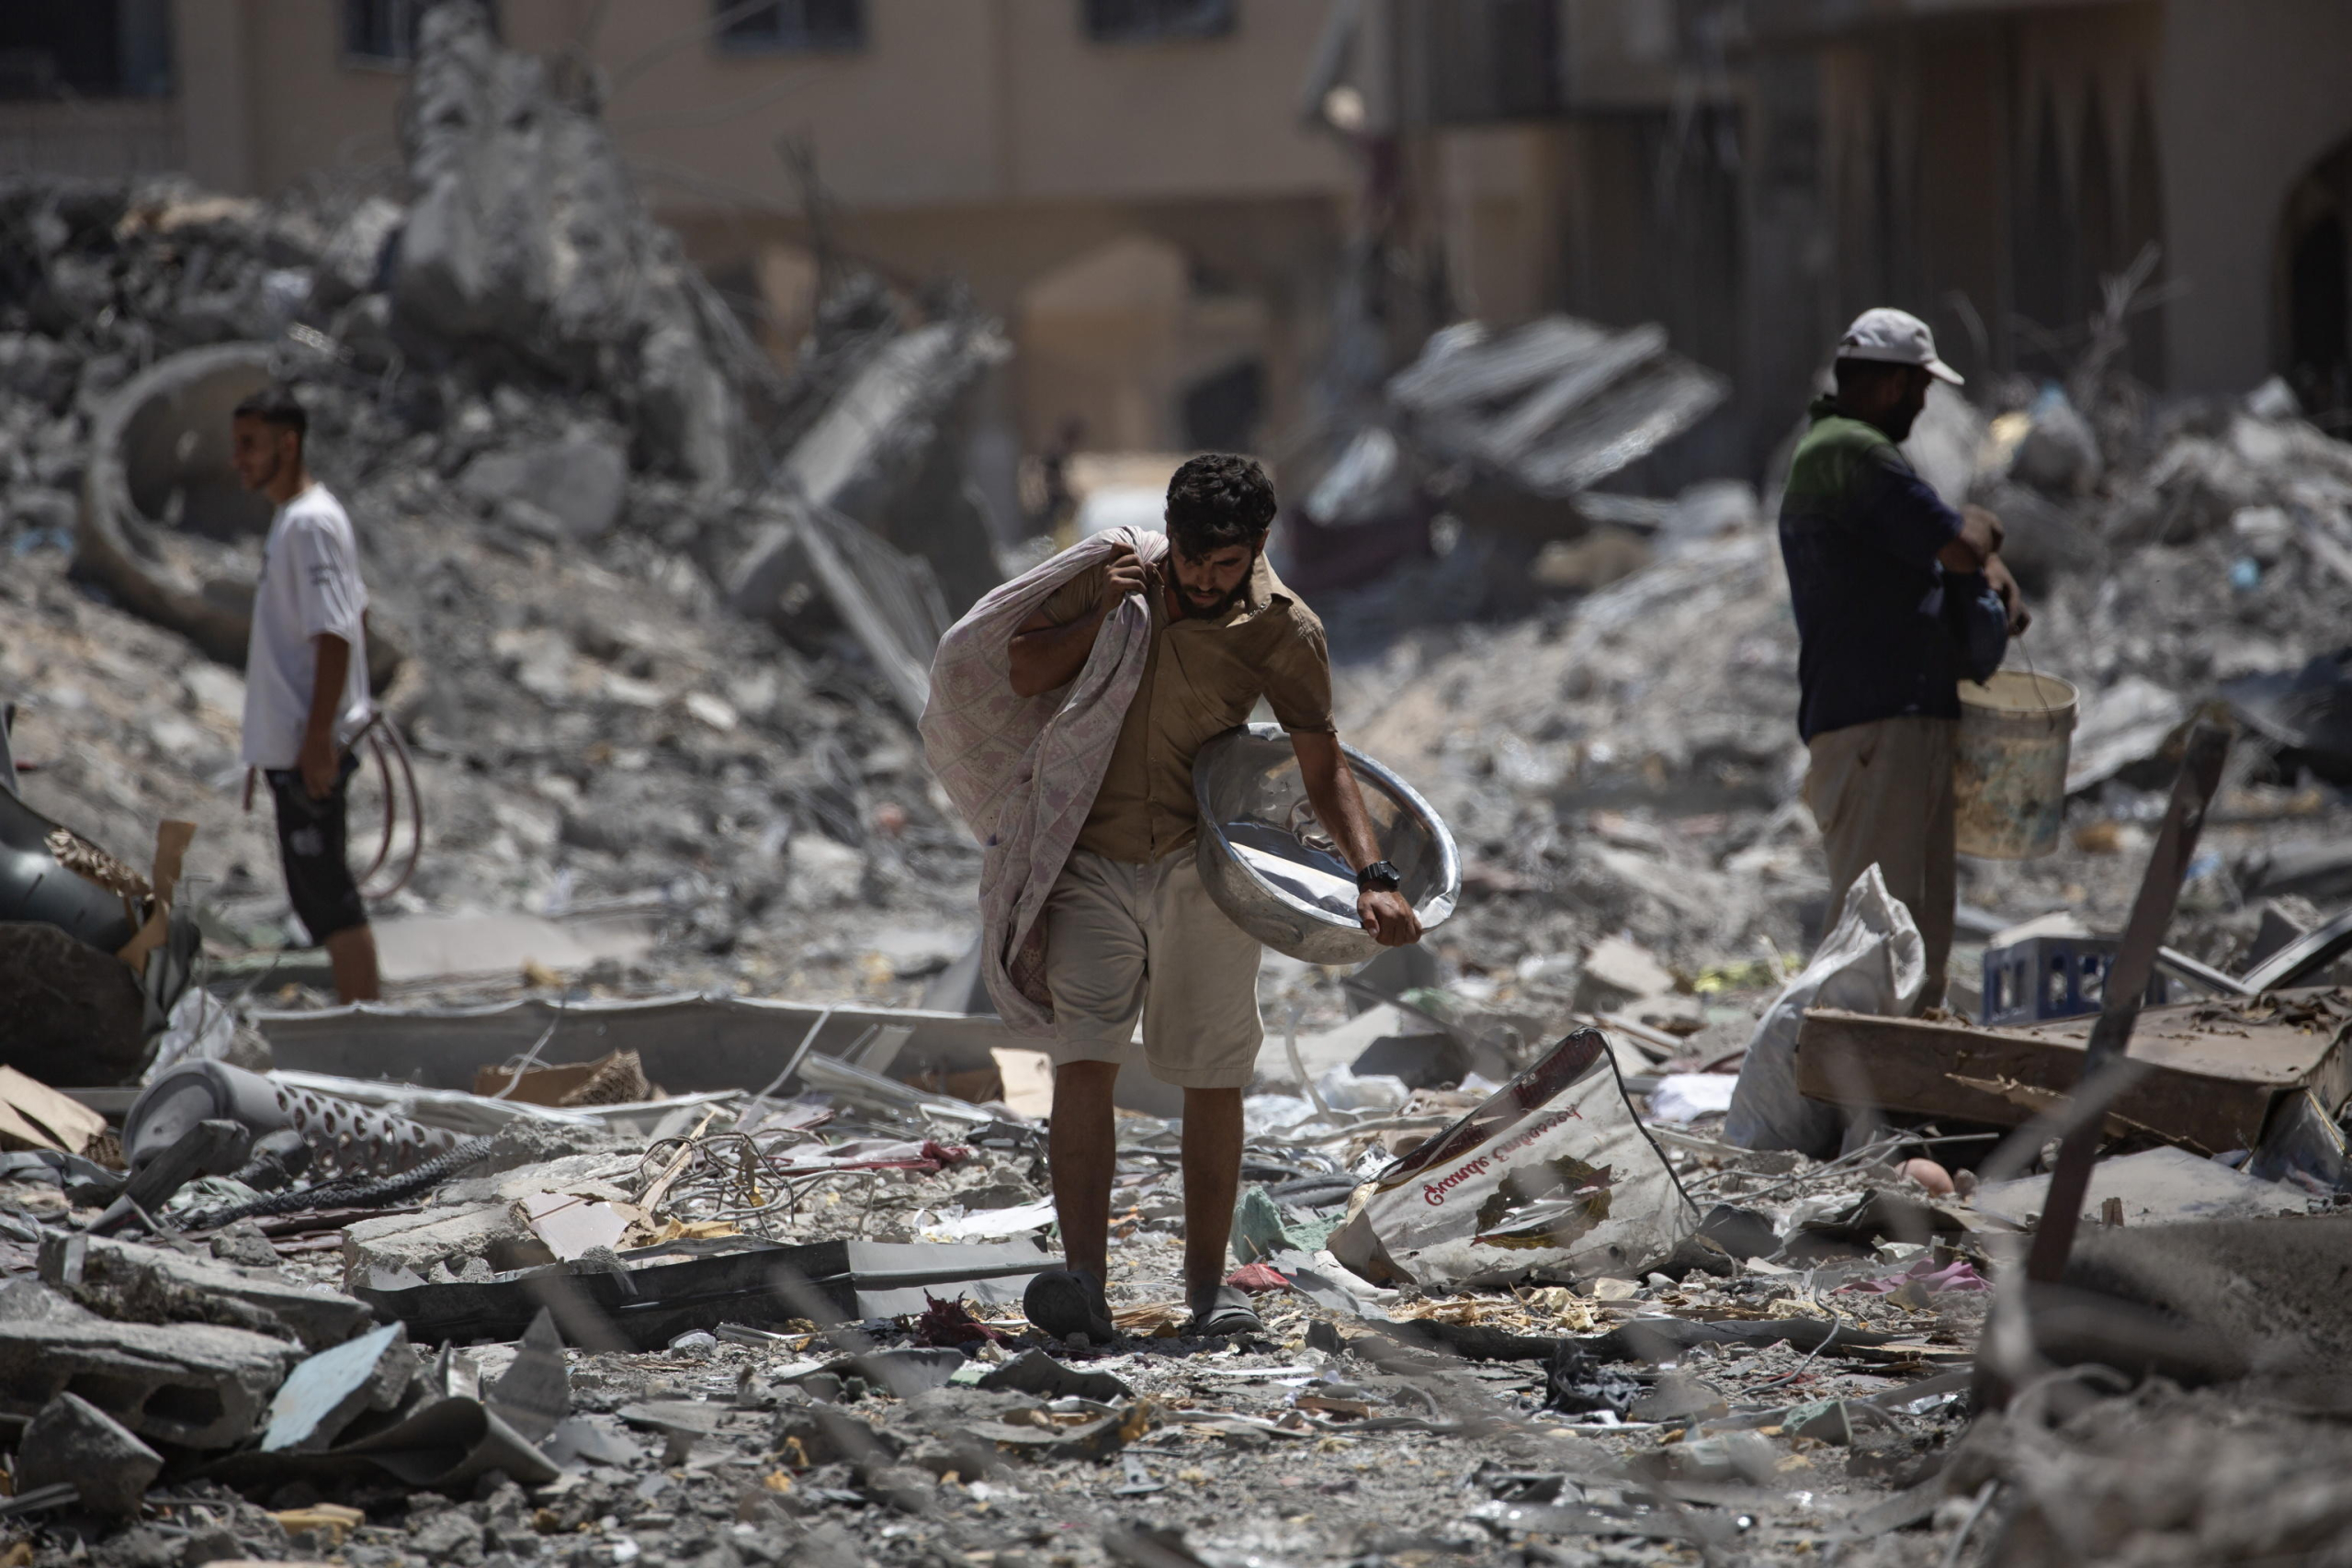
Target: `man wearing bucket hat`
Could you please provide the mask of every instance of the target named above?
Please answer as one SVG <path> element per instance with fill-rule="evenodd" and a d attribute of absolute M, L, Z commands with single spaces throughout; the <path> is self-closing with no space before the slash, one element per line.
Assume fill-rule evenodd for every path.
<path fill-rule="evenodd" d="M 1816 400 L 1792 460 L 1780 515 L 1780 537 L 1801 639 L 1799 728 L 1810 753 L 1804 795 L 1824 835 L 1833 923 L 1849 887 L 1875 863 L 1893 895 L 1908 908 L 1924 939 L 1928 982 L 1921 1007 L 1941 1001 L 1955 915 L 1953 765 L 1962 678 L 1981 679 L 1999 665 L 2007 638 L 2028 624 L 2014 581 L 1999 559 L 2003 526 L 1990 513 L 1971 505 L 1955 512 L 1924 481 L 1901 451 L 1936 379 L 1958 387 L 1963 378 L 1938 356 L 1929 327 L 1906 312 L 1881 307 L 1860 314 L 1840 340 L 1835 358 L 1836 392 Z"/>

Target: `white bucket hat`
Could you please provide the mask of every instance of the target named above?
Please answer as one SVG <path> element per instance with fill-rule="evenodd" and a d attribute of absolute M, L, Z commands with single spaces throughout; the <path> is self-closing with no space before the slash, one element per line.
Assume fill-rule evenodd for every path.
<path fill-rule="evenodd" d="M 1926 368 L 1934 377 L 1954 386 L 1964 385 L 1963 378 L 1938 356 L 1931 330 L 1927 323 L 1907 312 L 1889 308 L 1874 308 L 1860 314 L 1847 330 L 1837 350 L 1836 358 L 1917 366 Z"/>

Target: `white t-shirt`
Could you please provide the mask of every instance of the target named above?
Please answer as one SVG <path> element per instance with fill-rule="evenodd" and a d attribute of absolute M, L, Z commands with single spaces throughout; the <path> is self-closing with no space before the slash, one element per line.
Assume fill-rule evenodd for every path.
<path fill-rule="evenodd" d="M 242 758 L 250 766 L 280 770 L 297 767 L 316 678 L 317 654 L 312 638 L 331 633 L 350 644 L 350 658 L 334 734 L 338 748 L 346 747 L 372 715 L 363 622 L 368 600 L 359 571 L 353 529 L 343 506 L 316 481 L 276 512 L 266 544 L 262 575 L 256 589 L 248 646 Z"/>

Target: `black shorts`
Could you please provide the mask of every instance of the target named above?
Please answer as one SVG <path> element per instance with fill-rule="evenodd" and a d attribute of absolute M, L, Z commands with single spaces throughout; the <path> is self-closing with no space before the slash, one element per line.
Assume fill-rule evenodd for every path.
<path fill-rule="evenodd" d="M 281 858 L 290 901 L 314 943 L 322 944 L 334 934 L 368 924 L 366 909 L 347 860 L 346 801 L 348 782 L 359 764 L 355 754 L 345 754 L 334 788 L 324 799 L 311 798 L 299 770 L 269 770 L 265 773 L 274 795 Z"/>

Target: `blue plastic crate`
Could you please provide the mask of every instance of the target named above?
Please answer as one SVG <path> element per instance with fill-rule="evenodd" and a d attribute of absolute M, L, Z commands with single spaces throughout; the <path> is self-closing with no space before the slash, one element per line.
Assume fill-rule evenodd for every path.
<path fill-rule="evenodd" d="M 1988 946 L 1983 956 L 1982 1022 L 1994 1026 L 2024 1025 L 2098 1012 L 2103 1004 L 2105 980 L 2120 942 L 2114 937 L 2048 934 L 2027 937 L 2001 946 Z M 2160 1005 L 2175 998 L 2166 976 L 2160 971 L 2151 976 L 2144 1004 Z"/>

